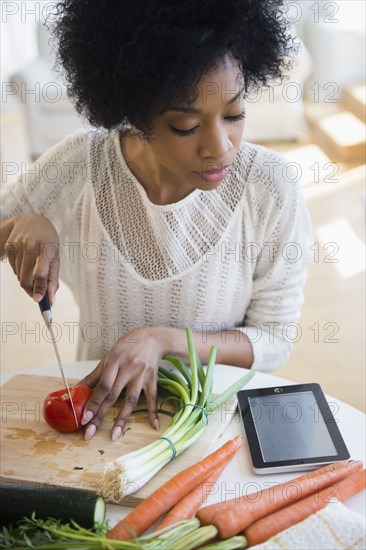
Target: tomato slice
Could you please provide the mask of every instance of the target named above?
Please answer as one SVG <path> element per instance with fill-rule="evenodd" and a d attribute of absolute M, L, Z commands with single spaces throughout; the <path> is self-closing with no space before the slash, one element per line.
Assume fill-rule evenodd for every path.
<path fill-rule="evenodd" d="M 81 421 L 84 408 L 87 402 L 92 394 L 92 390 L 88 387 L 83 385 L 70 386 L 70 391 L 72 398 L 78 423 L 78 427 L 76 424 L 69 396 L 66 388 L 51 393 L 45 398 L 43 409 L 43 413 L 45 420 L 49 426 L 61 432 L 74 432 L 82 428 Z"/>

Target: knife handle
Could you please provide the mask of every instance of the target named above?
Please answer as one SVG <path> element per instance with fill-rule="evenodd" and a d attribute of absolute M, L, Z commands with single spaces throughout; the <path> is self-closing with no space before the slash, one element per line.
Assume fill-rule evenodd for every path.
<path fill-rule="evenodd" d="M 51 308 L 47 292 L 46 292 L 44 296 L 40 302 L 38 304 L 45 322 L 48 328 L 51 325 L 52 321 L 52 315 Z"/>
<path fill-rule="evenodd" d="M 40 302 L 38 304 L 42 313 L 45 311 L 47 311 L 51 310 L 51 308 L 47 292 L 46 292 L 44 296 Z"/>

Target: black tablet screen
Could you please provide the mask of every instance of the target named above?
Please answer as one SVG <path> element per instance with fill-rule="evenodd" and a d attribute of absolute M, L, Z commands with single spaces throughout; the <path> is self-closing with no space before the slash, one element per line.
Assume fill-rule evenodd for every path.
<path fill-rule="evenodd" d="M 337 452 L 312 391 L 303 391 L 305 392 L 287 393 L 276 395 L 249 397 L 248 399 L 264 462 L 273 462 L 325 456 L 336 456 Z"/>

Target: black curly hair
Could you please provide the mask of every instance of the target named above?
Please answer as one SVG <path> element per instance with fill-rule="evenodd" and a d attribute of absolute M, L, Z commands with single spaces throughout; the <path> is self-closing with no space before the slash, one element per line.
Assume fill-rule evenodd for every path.
<path fill-rule="evenodd" d="M 168 109 L 171 105 L 196 99 L 196 85 L 204 74 L 228 55 L 236 60 L 244 78 L 246 91 L 262 85 L 268 85 L 270 80 L 280 78 L 294 47 L 282 0 L 63 0 L 58 3 L 53 32 L 57 42 L 57 63 L 66 73 L 69 94 L 79 112 L 87 117 L 92 125 L 112 129 L 121 129 L 132 125 L 142 135 L 148 137 L 152 132 L 152 116 Z"/>

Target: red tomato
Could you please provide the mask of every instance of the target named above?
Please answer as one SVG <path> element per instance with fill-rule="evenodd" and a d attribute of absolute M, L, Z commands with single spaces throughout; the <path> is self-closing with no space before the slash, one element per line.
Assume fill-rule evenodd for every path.
<path fill-rule="evenodd" d="M 81 420 L 84 408 L 92 393 L 92 391 L 89 387 L 81 385 L 78 385 L 70 387 L 70 391 L 72 398 L 78 423 L 78 428 L 76 425 L 71 403 L 66 389 L 59 390 L 51 393 L 46 397 L 43 408 L 43 415 L 48 425 L 61 432 L 74 432 L 82 427 Z"/>

